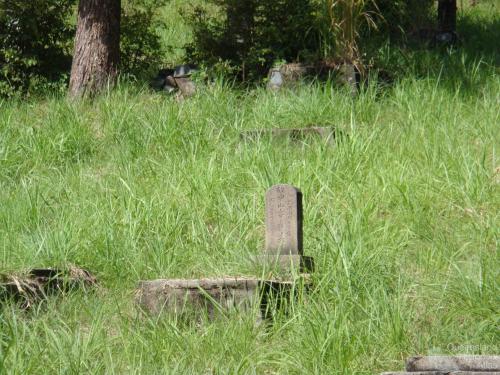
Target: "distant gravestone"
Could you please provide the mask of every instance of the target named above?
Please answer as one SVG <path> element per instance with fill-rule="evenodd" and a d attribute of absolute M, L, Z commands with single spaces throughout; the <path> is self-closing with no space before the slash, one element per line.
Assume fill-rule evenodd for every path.
<path fill-rule="evenodd" d="M 284 80 L 282 74 L 279 69 L 270 69 L 269 76 L 269 81 L 267 85 L 268 89 L 274 91 L 278 91 L 283 85 L 284 84 Z"/>
<path fill-rule="evenodd" d="M 340 66 L 339 70 L 340 80 L 342 84 L 346 85 L 350 89 L 352 94 L 357 95 L 359 83 L 357 77 L 360 74 L 356 67 L 352 64 L 345 63 Z"/>
<path fill-rule="evenodd" d="M 180 77 L 178 78 L 174 78 L 177 85 L 184 99 L 192 96 L 196 94 L 196 87 L 193 81 L 188 77 Z"/>
<path fill-rule="evenodd" d="M 271 187 L 266 194 L 266 241 L 265 250 L 267 255 L 272 255 L 276 254 L 285 255 L 303 255 L 302 207 L 302 193 L 297 189 L 290 185 L 281 184 Z"/>

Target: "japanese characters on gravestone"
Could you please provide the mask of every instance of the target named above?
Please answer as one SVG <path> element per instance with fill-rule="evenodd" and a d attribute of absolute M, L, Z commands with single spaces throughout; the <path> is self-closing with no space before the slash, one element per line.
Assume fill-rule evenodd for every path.
<path fill-rule="evenodd" d="M 301 272 L 312 270 L 314 265 L 311 257 L 303 256 L 303 224 L 302 193 L 296 188 L 290 185 L 281 184 L 271 187 L 266 194 L 266 232 L 264 257 L 260 257 L 269 266 L 277 266 L 281 269 L 288 270 L 296 268 L 298 265 Z"/>
<path fill-rule="evenodd" d="M 275 185 L 268 190 L 266 194 L 266 241 L 265 250 L 266 254 L 271 255 L 277 254 L 284 255 L 303 255 L 302 211 L 302 193 L 297 189 L 290 185 Z"/>

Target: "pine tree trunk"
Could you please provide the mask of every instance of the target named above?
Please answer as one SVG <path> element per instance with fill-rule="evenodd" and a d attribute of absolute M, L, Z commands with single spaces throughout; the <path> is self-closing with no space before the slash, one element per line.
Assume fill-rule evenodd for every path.
<path fill-rule="evenodd" d="M 438 9 L 438 17 L 440 32 L 455 32 L 456 28 L 457 8 L 457 0 L 439 0 Z"/>
<path fill-rule="evenodd" d="M 87 95 L 94 95 L 110 84 L 114 84 L 117 76 L 120 53 L 119 47 L 120 39 L 120 22 L 121 0 L 80 0 L 78 8 L 78 19 L 70 81 L 69 96 L 76 97 Z"/>

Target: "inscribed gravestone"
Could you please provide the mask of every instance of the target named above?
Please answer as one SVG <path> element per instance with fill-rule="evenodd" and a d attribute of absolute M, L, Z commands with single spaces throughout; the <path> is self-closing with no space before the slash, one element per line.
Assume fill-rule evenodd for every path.
<path fill-rule="evenodd" d="M 266 245 L 265 249 L 267 254 L 295 255 L 302 255 L 303 251 L 302 244 L 303 240 L 302 227 L 302 194 L 299 190 L 292 186 L 283 184 L 271 187 L 266 194 Z"/>

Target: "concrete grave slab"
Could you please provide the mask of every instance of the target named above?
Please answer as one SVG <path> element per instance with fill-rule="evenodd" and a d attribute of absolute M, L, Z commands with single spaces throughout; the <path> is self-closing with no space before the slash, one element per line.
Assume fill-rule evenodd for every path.
<path fill-rule="evenodd" d="M 463 355 L 465 356 L 419 356 L 409 358 L 406 363 L 406 371 L 412 372 L 419 371 L 500 371 L 500 356 Z"/>
<path fill-rule="evenodd" d="M 494 355 L 468 355 L 446 356 L 442 355 L 440 356 L 417 356 L 408 358 L 406 362 L 406 371 L 400 372 L 385 372 L 381 375 L 500 375 L 500 356 Z"/>
<path fill-rule="evenodd" d="M 268 316 L 268 301 L 273 300 L 279 303 L 285 295 L 289 297 L 294 291 L 296 287 L 296 282 L 270 279 L 266 280 L 242 276 L 240 277 L 208 278 L 198 279 L 164 279 L 140 282 L 136 296 L 136 301 L 143 310 L 154 315 L 158 315 L 165 312 L 178 315 L 188 312 L 205 312 L 210 319 L 230 311 L 250 312 L 256 307 L 256 320 L 260 320 Z"/>
<path fill-rule="evenodd" d="M 258 129 L 243 131 L 240 135 L 240 139 L 243 141 L 257 141 L 263 138 L 271 138 L 275 140 L 298 142 L 303 142 L 309 139 L 317 138 L 322 140 L 331 145 L 335 144 L 335 139 L 339 137 L 339 132 L 333 127 L 316 127 L 294 128 L 284 128 L 262 129 Z"/>

